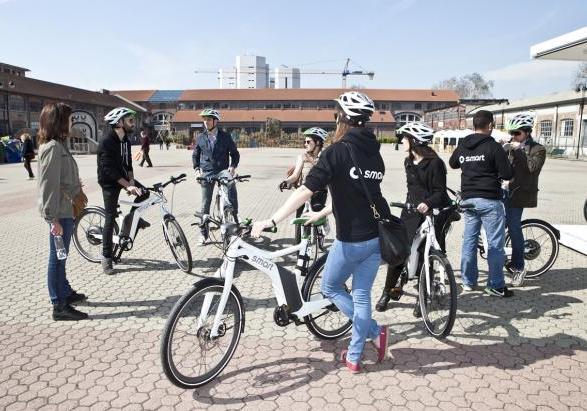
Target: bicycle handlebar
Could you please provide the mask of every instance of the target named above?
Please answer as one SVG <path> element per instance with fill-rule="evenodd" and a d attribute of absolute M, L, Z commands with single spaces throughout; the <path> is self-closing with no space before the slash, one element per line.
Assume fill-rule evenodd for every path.
<path fill-rule="evenodd" d="M 146 187 L 145 186 L 146 190 L 153 191 L 159 191 L 161 190 L 170 184 L 178 184 L 186 180 L 186 175 L 187 174 L 183 173 L 176 177 L 172 176 L 170 178 L 167 182 L 163 183 L 157 183 L 155 184 L 151 187 Z"/>
<path fill-rule="evenodd" d="M 248 181 L 249 178 L 251 178 L 251 175 L 238 175 L 232 178 L 220 177 L 196 177 L 196 181 L 200 182 L 204 181 L 205 182 L 216 182 L 220 184 L 227 184 L 233 181 L 244 182 Z"/>

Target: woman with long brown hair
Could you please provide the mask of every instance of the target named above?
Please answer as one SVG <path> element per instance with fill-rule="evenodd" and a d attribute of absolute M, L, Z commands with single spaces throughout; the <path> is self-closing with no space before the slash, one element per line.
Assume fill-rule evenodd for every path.
<path fill-rule="evenodd" d="M 72 305 L 86 300 L 86 296 L 76 292 L 72 289 L 66 277 L 66 256 L 58 255 L 58 247 L 62 241 L 66 253 L 68 253 L 74 225 L 73 207 L 71 199 L 75 198 L 81 189 L 78 168 L 75 160 L 67 147 L 71 110 L 68 105 L 61 103 L 50 103 L 44 106 L 40 116 L 39 145 L 39 164 L 38 168 L 39 184 L 39 210 L 43 218 L 49 225 L 50 231 L 49 235 L 50 245 L 47 277 L 49 294 L 53 308 L 52 318 L 57 321 L 86 319 L 88 315 L 72 307 Z"/>
<path fill-rule="evenodd" d="M 428 144 L 432 141 L 434 130 L 425 124 L 417 123 L 408 123 L 397 130 L 397 136 L 401 139 L 404 150 L 407 156 L 404 162 L 407 184 L 407 192 L 406 203 L 414 205 L 416 209 L 402 209 L 401 218 L 405 224 L 407 231 L 410 245 L 426 214 L 433 208 L 439 208 L 447 206 L 450 200 L 446 192 L 446 177 L 447 171 L 444 162 Z M 403 284 L 398 284 L 401 273 L 404 268 L 404 264 L 394 267 L 388 266 L 386 281 L 382 295 L 376 305 L 376 311 L 385 311 L 390 300 L 398 301 L 401 296 Z M 441 228 L 447 218 L 443 213 L 435 218 L 435 230 L 437 239 L 441 248 L 445 249 L 444 237 Z M 417 302 L 414 309 L 414 316 L 420 317 L 419 305 Z"/>

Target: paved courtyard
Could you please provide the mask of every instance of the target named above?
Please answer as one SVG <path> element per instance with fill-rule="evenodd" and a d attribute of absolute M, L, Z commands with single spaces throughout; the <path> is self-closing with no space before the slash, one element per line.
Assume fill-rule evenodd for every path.
<path fill-rule="evenodd" d="M 365 373 L 353 375 L 335 361 L 335 355 L 346 345 L 347 341 L 325 342 L 315 340 L 304 326 L 281 328 L 273 323 L 274 300 L 266 276 L 240 264 L 237 285 L 244 298 L 246 309 L 245 331 L 233 360 L 217 380 L 198 390 L 186 391 L 173 387 L 163 375 L 159 359 L 160 333 L 173 303 L 195 282 L 213 274 L 222 254 L 215 246 L 198 247 L 192 212 L 200 203 L 200 191 L 192 179 L 176 187 L 174 211 L 191 245 L 194 265 L 191 276 L 178 270 L 164 241 L 155 209 L 147 218 L 153 226 L 139 235 L 132 251 L 125 254 L 121 273 L 105 277 L 98 265 L 88 263 L 71 247 L 67 273 L 73 288 L 90 296 L 88 304 L 80 308 L 90 314 L 90 320 L 76 323 L 52 322 L 46 283 L 48 229 L 36 211 L 36 181 L 26 181 L 23 165 L 0 165 L 0 382 L 0 409 L 12 410 L 207 409 L 324 409 L 450 409 L 586 409 L 587 404 L 587 257 L 562 247 L 554 268 L 540 279 L 528 282 L 512 299 L 502 300 L 485 297 L 479 291 L 459 294 L 457 319 L 451 337 L 440 343 L 426 334 L 420 321 L 411 316 L 416 291 L 408 284 L 407 294 L 386 313 L 375 313 L 375 319 L 392 327 L 391 357 L 385 363 L 375 364 L 375 350 L 366 349 Z M 276 188 L 297 151 L 289 149 L 242 149 L 240 174 L 253 174 L 251 181 L 238 186 L 241 215 L 264 219 L 288 197 Z M 542 174 L 539 207 L 526 213 L 525 217 L 539 217 L 558 224 L 582 224 L 582 206 L 587 194 L 587 163 L 548 159 Z M 153 168 L 134 167 L 137 179 L 149 185 L 185 171 L 192 175 L 190 151 L 161 151 L 152 149 Z M 401 201 L 405 194 L 402 154 L 389 145 L 382 148 L 387 168 L 383 191 L 388 201 Z M 102 204 L 93 156 L 79 156 L 78 161 L 91 204 Z M 449 256 L 458 277 L 462 226 L 457 225 L 449 243 Z M 293 228 L 284 224 L 265 241 L 275 240 L 281 247 L 292 238 Z M 378 298 L 386 274 L 382 266 L 373 293 Z M 449 171 L 449 186 L 458 187 L 460 173 Z M 480 259 L 483 277 L 487 267 Z"/>

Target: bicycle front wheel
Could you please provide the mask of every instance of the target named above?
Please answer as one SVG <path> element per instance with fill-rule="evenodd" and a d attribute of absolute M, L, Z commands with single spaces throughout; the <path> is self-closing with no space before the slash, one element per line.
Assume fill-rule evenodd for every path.
<path fill-rule="evenodd" d="M 431 250 L 428 263 L 429 269 L 428 277 L 425 272 L 425 267 L 423 264 L 419 279 L 419 302 L 424 323 L 427 330 L 432 336 L 438 339 L 443 339 L 450 334 L 456 317 L 457 303 L 457 287 L 452 268 L 446 257 L 441 253 L 435 250 Z"/>
<path fill-rule="evenodd" d="M 550 269 L 554 264 L 558 256 L 559 250 L 559 243 L 554 232 L 544 223 L 537 220 L 522 222 L 522 229 L 524 241 L 524 263 L 527 271 L 526 278 L 535 278 L 540 276 Z M 506 235 L 505 244 L 506 247 L 511 247 L 511 238 L 508 231 Z"/>
<path fill-rule="evenodd" d="M 184 272 L 189 273 L 192 267 L 192 260 L 191 251 L 185 235 L 178 222 L 174 219 L 170 218 L 165 218 L 163 232 L 166 241 L 179 268 Z"/>
<path fill-rule="evenodd" d="M 212 328 L 224 286 L 223 280 L 213 278 L 208 278 L 199 282 L 176 302 L 170 313 L 163 332 L 160 350 L 160 355 L 164 372 L 168 379 L 175 385 L 181 388 L 191 389 L 205 385 L 218 376 L 228 364 L 237 348 L 244 325 L 244 308 L 240 294 L 234 286 L 231 288 L 226 305 L 221 315 L 221 320 L 217 336 L 212 336 Z"/>
<path fill-rule="evenodd" d="M 352 326 L 352 321 L 341 312 L 333 303 L 319 311 L 304 317 L 304 321 L 310 332 L 320 339 L 327 340 L 337 339 L 349 332 Z M 321 292 L 321 287 L 326 260 L 328 255 L 324 254 L 312 265 L 304 282 L 302 288 L 302 298 L 306 301 L 325 298 Z M 345 284 L 346 291 L 350 294 L 350 286 Z"/>

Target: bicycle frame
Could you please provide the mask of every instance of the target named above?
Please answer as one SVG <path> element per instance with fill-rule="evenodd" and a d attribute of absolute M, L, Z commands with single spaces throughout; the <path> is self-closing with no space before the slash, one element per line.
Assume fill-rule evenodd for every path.
<path fill-rule="evenodd" d="M 159 205 L 161 219 L 164 220 L 165 216 L 172 215 L 171 211 L 167 206 L 168 201 L 162 192 L 150 191 L 150 197 L 139 203 L 134 203 L 133 201 L 119 200 L 119 205 L 125 205 L 130 207 L 131 209 L 136 207 L 129 232 L 129 236 L 134 242 L 138 229 L 138 223 L 141 217 L 145 214 L 147 209 L 154 206 Z M 120 213 L 117 219 L 119 227 L 122 229 L 124 221 L 124 218 L 130 213 Z M 113 234 L 113 243 L 120 245 L 121 243 L 121 236 L 119 235 Z M 102 234 L 92 234 L 96 238 L 102 240 Z M 168 235 L 167 229 L 164 224 L 164 229 Z"/>
<path fill-rule="evenodd" d="M 297 252 L 300 256 L 307 255 L 308 240 L 304 239 L 296 245 L 272 252 L 262 250 L 246 242 L 238 236 L 232 236 L 231 242 L 221 266 L 214 275 L 219 278 L 224 278 L 224 285 L 211 330 L 211 337 L 218 336 L 224 310 L 233 284 L 235 263 L 238 258 L 268 275 L 270 279 L 278 306 L 286 306 L 291 310 L 290 314 L 298 319 L 324 308 L 332 304 L 327 298 L 319 298 L 304 302 L 298 285 L 301 280 L 301 272 L 297 269 L 294 273 L 275 263 L 274 259 Z M 213 299 L 212 293 L 206 293 L 197 325 L 198 329 L 204 324 Z"/>

